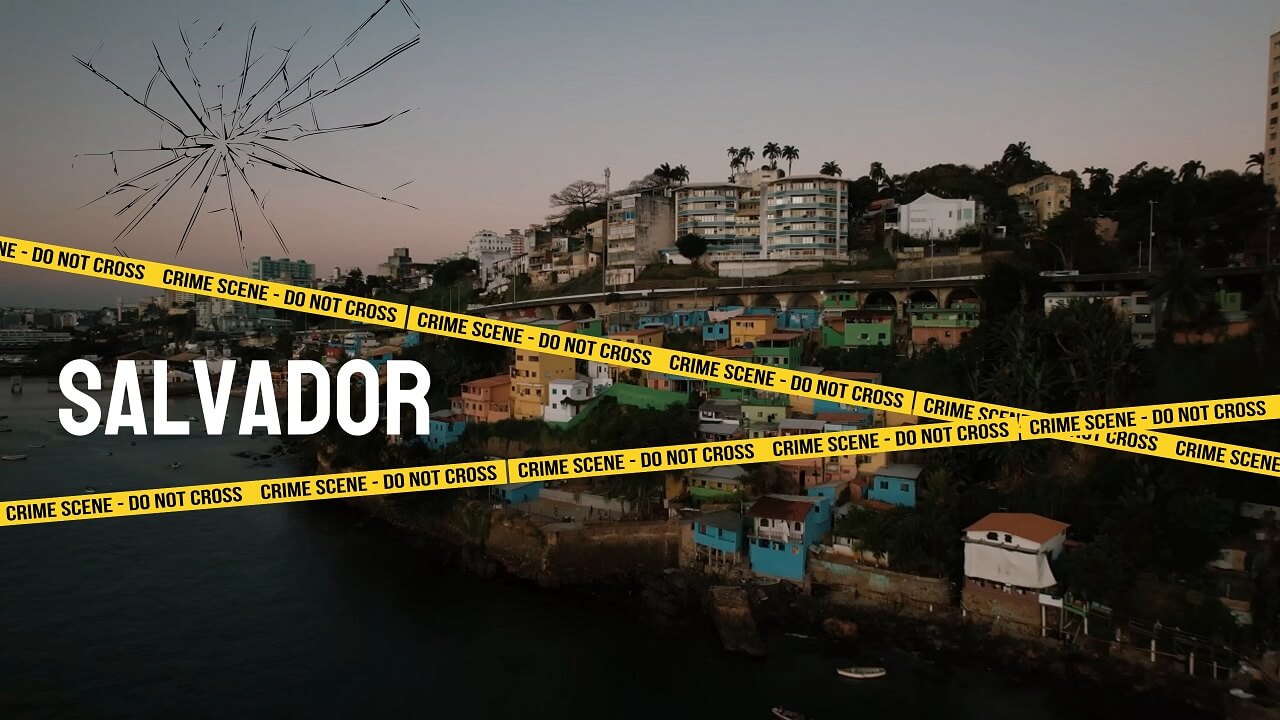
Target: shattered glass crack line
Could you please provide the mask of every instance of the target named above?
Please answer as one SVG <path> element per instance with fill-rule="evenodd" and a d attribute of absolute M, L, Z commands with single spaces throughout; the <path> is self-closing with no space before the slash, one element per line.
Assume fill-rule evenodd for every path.
<path fill-rule="evenodd" d="M 379 193 L 350 184 L 314 168 L 281 149 L 287 143 L 307 137 L 377 127 L 409 111 L 403 109 L 371 121 L 328 127 L 321 124 L 316 102 L 336 95 L 420 43 L 420 22 L 405 0 L 382 0 L 376 9 L 321 61 L 299 74 L 289 69 L 294 50 L 306 32 L 286 48 L 273 48 L 254 57 L 256 23 L 248 29 L 241 71 L 234 82 L 234 103 L 228 104 L 228 86 L 218 84 L 214 94 L 201 81 L 192 58 L 222 32 L 222 24 L 194 49 L 188 29 L 178 26 L 185 53 L 181 61 L 188 77 L 176 81 L 158 47 L 153 43 L 155 70 L 140 97 L 93 65 L 93 57 L 74 60 L 161 123 L 161 136 L 156 147 L 118 149 L 82 155 L 109 157 L 116 183 L 84 206 L 118 195 L 128 201 L 113 214 L 126 220 L 111 244 L 117 253 L 128 257 L 119 244 L 165 201 L 177 202 L 175 188 L 190 176 L 186 190 L 200 188 L 174 254 L 182 252 L 213 189 L 219 203 L 225 188 L 226 206 L 206 211 L 210 214 L 229 209 L 241 260 L 247 265 L 244 218 L 239 207 L 248 199 L 282 250 L 289 252 L 283 236 L 266 209 L 266 193 L 260 193 L 251 177 L 252 171 L 269 169 L 310 178 L 413 209 L 417 208 Z M 395 5 L 415 30 L 413 36 L 366 64 L 345 67 L 340 57 L 385 9 Z M 119 159 L 137 155 L 154 164 L 122 179 Z M 177 113 L 163 113 L 151 96 L 164 91 L 180 105 Z M 266 74 L 253 72 L 260 61 L 277 50 L 282 55 Z"/>

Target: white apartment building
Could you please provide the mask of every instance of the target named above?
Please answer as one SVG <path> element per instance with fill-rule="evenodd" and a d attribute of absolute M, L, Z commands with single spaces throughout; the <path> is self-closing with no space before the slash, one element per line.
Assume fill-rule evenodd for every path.
<path fill-rule="evenodd" d="M 512 254 L 512 242 L 510 236 L 501 236 L 494 232 L 487 229 L 483 229 L 473 235 L 467 246 L 466 256 L 474 260 L 479 264 L 481 278 L 483 282 L 494 273 L 497 262 L 510 258 Z"/>
<path fill-rule="evenodd" d="M 543 420 L 549 422 L 567 422 L 577 415 L 585 401 L 591 397 L 591 383 L 584 379 L 558 379 L 552 380 L 548 383 L 547 398 L 547 404 L 543 406 Z"/>
<path fill-rule="evenodd" d="M 606 284 L 611 286 L 632 284 L 648 265 L 658 261 L 660 251 L 673 243 L 675 221 L 673 197 L 670 189 L 663 188 L 637 193 L 609 197 L 608 208 Z"/>
<path fill-rule="evenodd" d="M 848 219 L 848 187 L 851 180 L 823 175 L 801 175 L 772 180 L 766 184 L 767 201 L 766 232 L 762 234 L 766 257 L 770 259 L 834 260 L 847 256 L 849 230 Z"/>
<path fill-rule="evenodd" d="M 675 231 L 671 245 L 679 236 L 689 233 L 703 235 L 708 241 L 707 259 L 712 261 L 761 259 L 764 242 L 761 224 L 761 200 L 766 184 L 778 178 L 779 171 L 764 169 L 746 173 L 738 173 L 732 182 L 699 183 L 687 184 L 675 189 Z"/>
<path fill-rule="evenodd" d="M 972 200 L 942 198 L 927 192 L 911 203 L 898 206 L 898 217 L 897 230 L 915 238 L 928 239 L 951 239 L 960 229 L 982 222 L 983 210 L 980 202 Z"/>
<path fill-rule="evenodd" d="M 692 184 L 675 189 L 676 237 L 691 232 L 705 236 L 708 241 L 708 259 L 713 261 L 736 260 L 811 260 L 838 259 L 847 256 L 849 228 L 848 220 L 848 188 L 851 180 L 825 175 L 800 175 L 779 178 L 779 171 L 767 169 L 737 174 L 733 182 Z"/>

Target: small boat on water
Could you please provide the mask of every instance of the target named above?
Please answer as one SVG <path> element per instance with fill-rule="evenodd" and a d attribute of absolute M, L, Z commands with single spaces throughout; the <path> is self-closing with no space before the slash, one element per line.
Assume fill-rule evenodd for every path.
<path fill-rule="evenodd" d="M 178 469 L 182 467 L 182 463 L 180 462 L 174 462 L 170 464 L 170 469 Z"/>
<path fill-rule="evenodd" d="M 772 710 L 773 715 L 784 720 L 806 720 L 806 716 L 801 713 L 780 707 L 774 707 Z"/>
<path fill-rule="evenodd" d="M 1230 695 L 1237 698 L 1247 700 L 1252 699 L 1256 696 L 1243 689 L 1239 688 L 1234 688 L 1229 691 Z"/>
<path fill-rule="evenodd" d="M 836 669 L 839 676 L 857 679 L 871 679 L 884 677 L 887 671 L 882 667 L 849 667 Z"/>
<path fill-rule="evenodd" d="M 29 448 L 36 449 L 40 449 L 46 447 L 44 443 L 35 443 L 26 445 Z"/>
<path fill-rule="evenodd" d="M 97 492 L 96 488 L 89 486 L 87 486 L 84 491 L 87 494 L 93 494 Z"/>
<path fill-rule="evenodd" d="M 24 460 L 28 457 L 24 454 L 17 454 L 13 455 L 0 455 L 0 460 L 7 461 L 17 461 Z"/>
<path fill-rule="evenodd" d="M 0 428 L 0 433 L 3 433 L 12 432 L 12 428 L 8 428 L 6 427 L 4 428 Z"/>

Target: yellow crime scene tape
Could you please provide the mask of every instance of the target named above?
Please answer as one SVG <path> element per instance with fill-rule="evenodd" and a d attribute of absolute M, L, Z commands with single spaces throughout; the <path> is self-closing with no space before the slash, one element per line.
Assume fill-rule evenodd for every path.
<path fill-rule="evenodd" d="M 0 236 L 0 261 L 14 264 L 203 295 L 348 320 L 583 359 L 746 387 L 786 395 L 802 396 L 939 420 L 980 421 L 1001 418 L 1020 418 L 1029 421 L 1022 439 L 1050 438 L 1141 453 L 1122 432 L 1146 431 L 1143 435 L 1164 438 L 1155 445 L 1168 451 L 1160 456 L 1205 464 L 1213 462 L 1179 455 L 1176 451 L 1178 436 L 1163 436 L 1150 430 L 1216 423 L 1280 419 L 1280 396 L 1274 395 L 1047 415 L 1004 406 L 734 360 L 578 334 L 534 326 L 345 295 L 238 276 Z M 1257 471 L 1222 460 L 1219 467 Z"/>
<path fill-rule="evenodd" d="M 0 526 L 22 525 L 344 498 L 349 498 L 446 489 L 460 489 L 591 476 L 662 472 L 735 463 L 801 460 L 853 454 L 891 452 L 1009 441 L 1019 438 L 1019 420 L 1007 418 L 987 421 L 835 432 L 785 438 L 760 438 L 596 452 L 369 471 L 354 471 L 325 475 L 230 482 L 0 502 Z"/>

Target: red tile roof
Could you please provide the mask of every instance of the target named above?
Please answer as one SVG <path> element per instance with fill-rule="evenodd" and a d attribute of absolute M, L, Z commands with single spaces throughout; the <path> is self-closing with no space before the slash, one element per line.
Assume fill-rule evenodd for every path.
<path fill-rule="evenodd" d="M 791 521 L 804 521 L 815 504 L 809 502 L 766 496 L 755 501 L 746 513 L 747 517 L 758 517 Z"/>
<path fill-rule="evenodd" d="M 1038 543 L 1043 543 L 1064 532 L 1071 525 L 1031 513 L 991 513 L 966 528 L 964 532 L 987 532 L 991 531 L 1007 533 Z"/>

